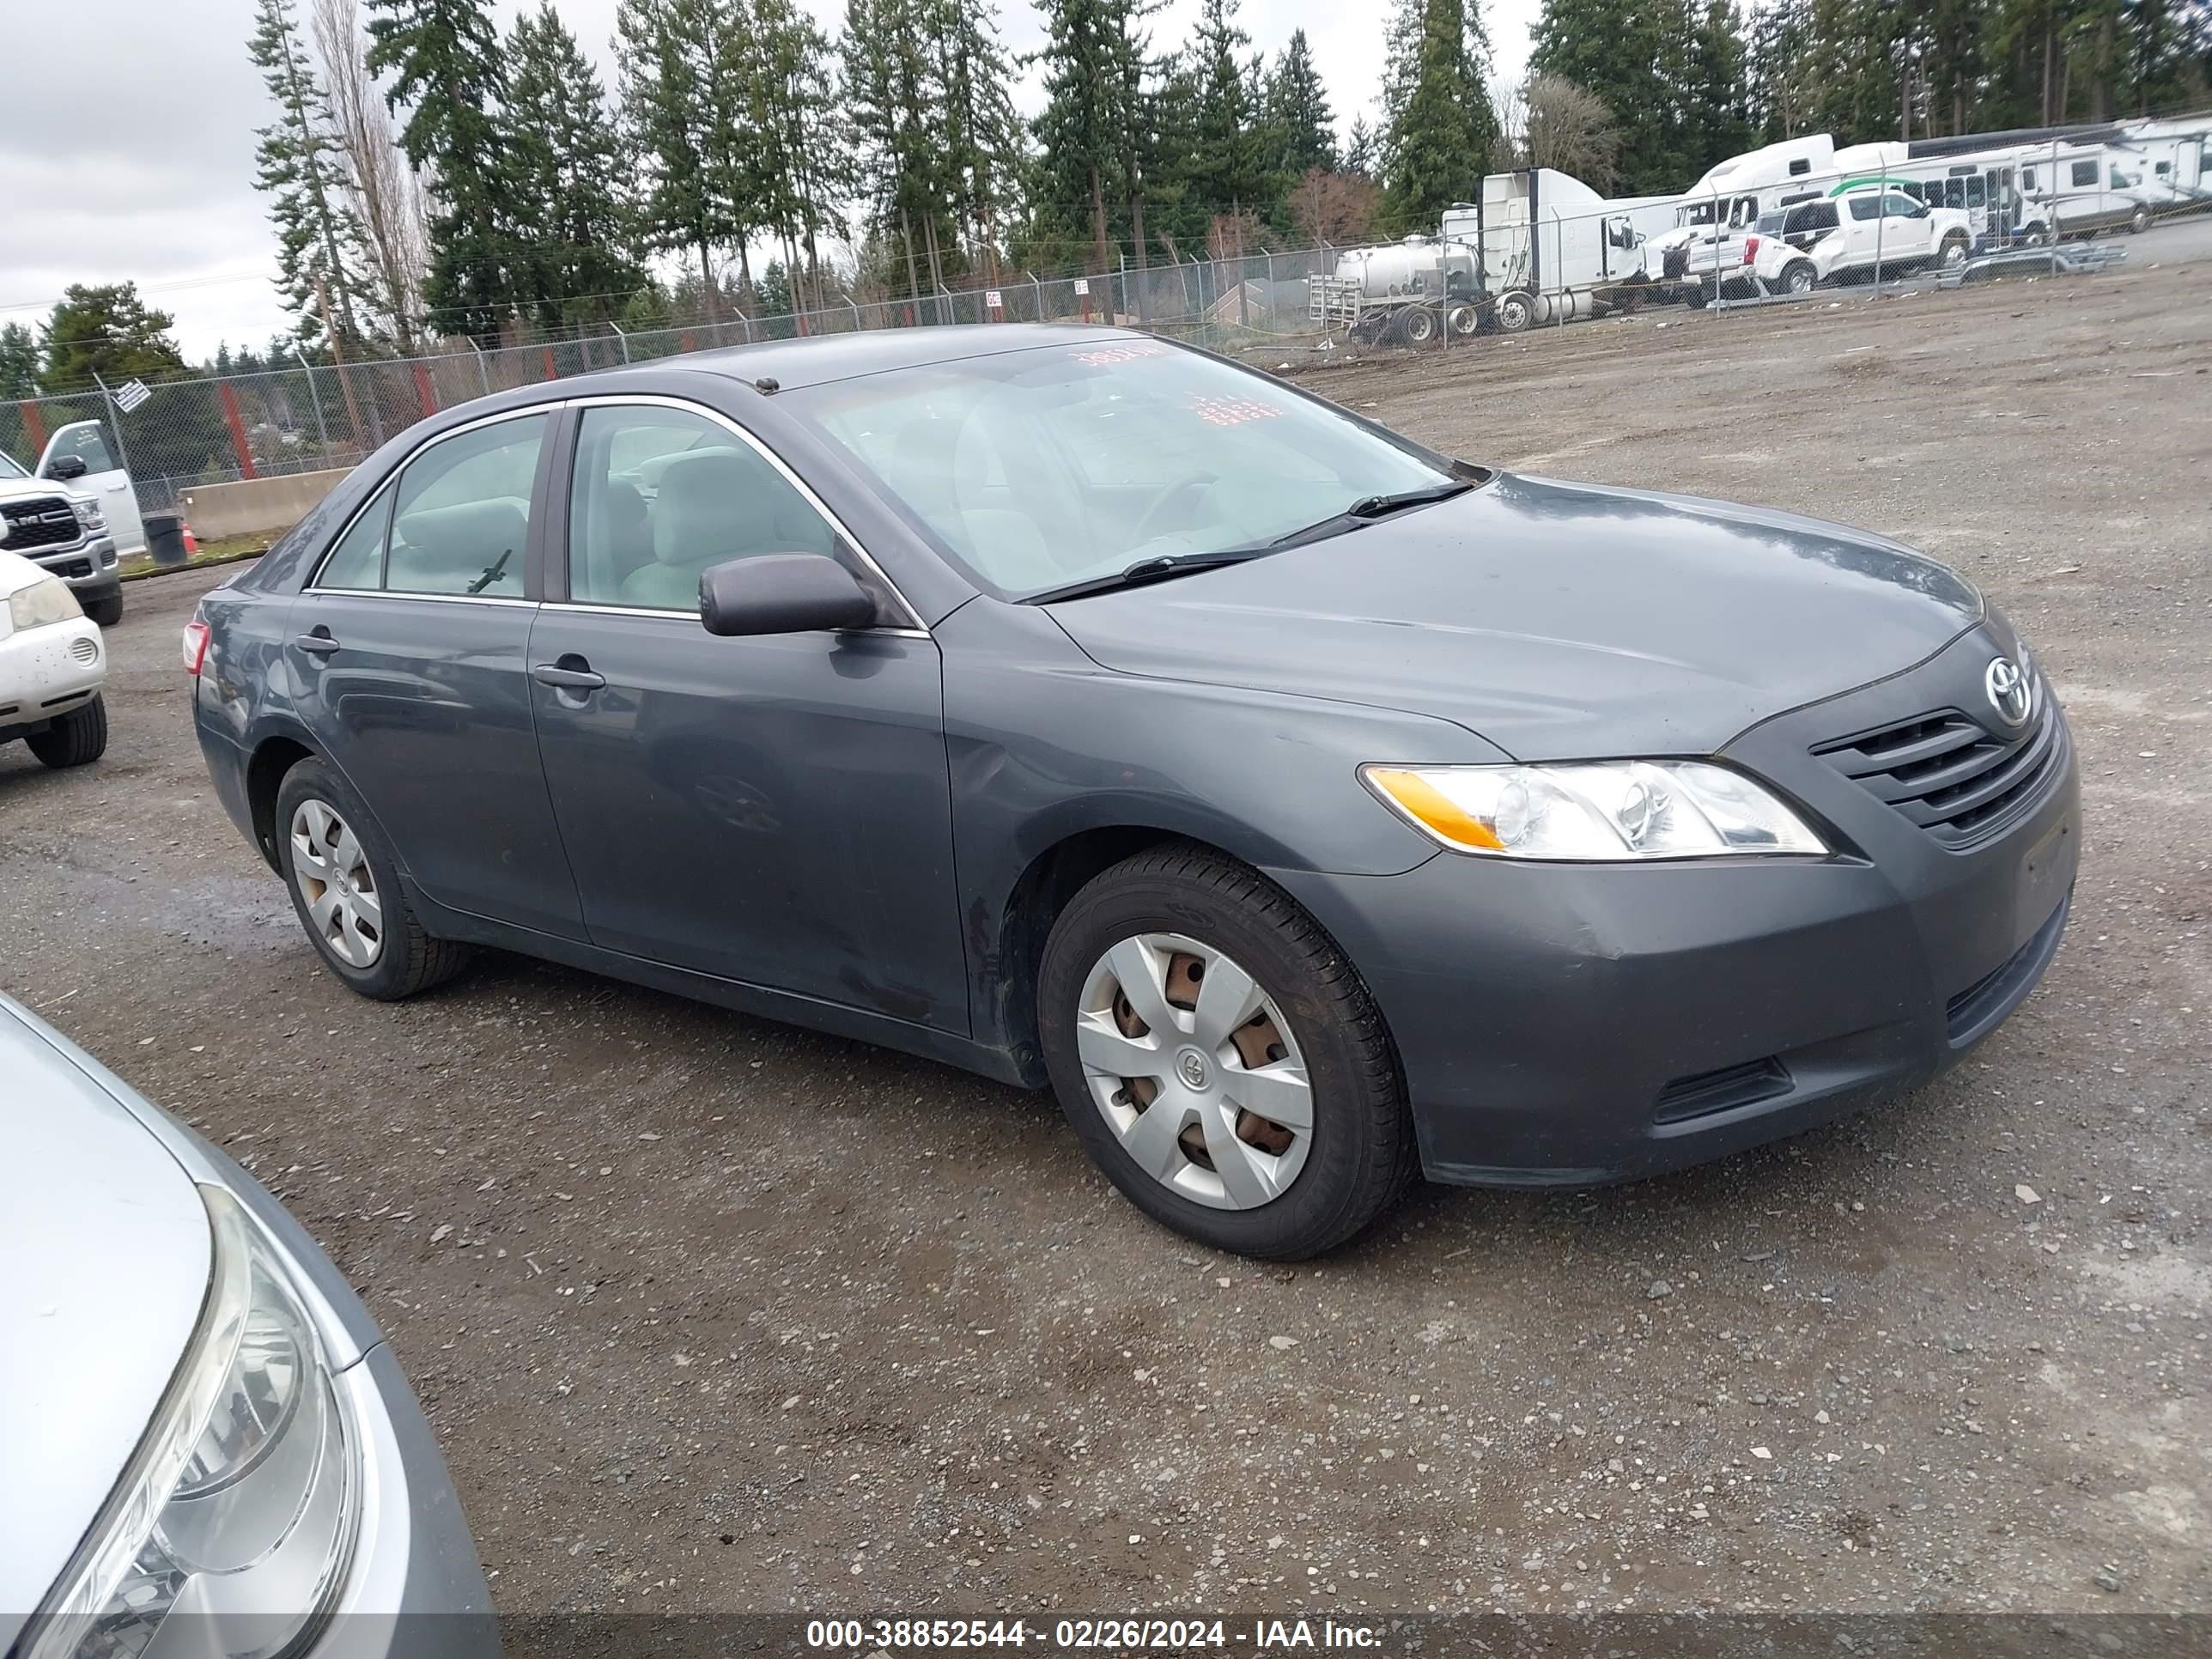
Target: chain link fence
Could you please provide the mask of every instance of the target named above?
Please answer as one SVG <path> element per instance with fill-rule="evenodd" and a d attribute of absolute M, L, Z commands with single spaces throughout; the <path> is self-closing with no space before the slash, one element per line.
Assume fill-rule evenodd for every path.
<path fill-rule="evenodd" d="M 914 298 L 856 300 L 775 316 L 713 318 L 647 331 L 590 325 L 568 336 L 483 349 L 465 342 L 435 355 L 149 380 L 149 397 L 126 411 L 110 386 L 0 403 L 0 448 L 34 469 L 58 435 L 58 449 L 91 453 L 95 472 L 103 450 L 131 474 L 142 514 L 173 511 L 186 489 L 234 481 L 354 466 L 395 434 L 438 410 L 490 393 L 634 363 L 760 342 L 892 328 L 1044 321 L 1128 325 L 1217 347 L 1313 330 L 1307 280 L 1333 269 L 1335 251 L 1324 247 L 1211 261 L 1188 260 L 1048 281 L 1028 276 Z M 64 435 L 81 422 L 99 422 L 97 433 Z"/>

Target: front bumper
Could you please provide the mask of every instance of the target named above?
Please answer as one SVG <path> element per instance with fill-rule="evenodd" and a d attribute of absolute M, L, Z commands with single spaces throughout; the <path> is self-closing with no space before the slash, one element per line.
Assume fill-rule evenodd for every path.
<path fill-rule="evenodd" d="M 430 1430 L 392 1352 L 380 1342 L 338 1378 L 348 1394 L 362 1437 L 366 1498 L 351 1571 L 338 1605 L 305 1653 L 317 1659 L 497 1659 L 501 1648 L 489 1593 L 471 1534 Z"/>
<path fill-rule="evenodd" d="M 1954 851 L 1814 753 L 1814 744 L 1946 707 L 1969 708 L 1961 671 L 1978 674 L 1995 647 L 1979 630 L 1918 672 L 1765 723 L 1723 753 L 1797 799 L 1843 850 L 1831 858 L 1615 866 L 1531 865 L 1442 854 L 1401 877 L 1350 878 L 1272 872 L 1324 925 L 1360 968 L 1398 1043 L 1426 1174 L 1441 1181 L 1538 1187 L 1596 1184 L 1692 1164 L 1774 1139 L 1923 1084 L 1964 1057 L 2028 994 L 2058 949 L 2079 854 L 2079 786 L 2062 713 L 2051 710 L 2062 756 L 2041 787 L 2000 834 Z"/>
<path fill-rule="evenodd" d="M 104 684 L 108 662 L 98 625 L 81 617 L 16 631 L 0 640 L 0 741 L 41 731 L 48 721 L 86 702 Z"/>
<path fill-rule="evenodd" d="M 103 532 L 71 548 L 42 550 L 25 556 L 64 580 L 82 599 L 100 597 L 120 587 L 118 556 L 112 536 Z"/>

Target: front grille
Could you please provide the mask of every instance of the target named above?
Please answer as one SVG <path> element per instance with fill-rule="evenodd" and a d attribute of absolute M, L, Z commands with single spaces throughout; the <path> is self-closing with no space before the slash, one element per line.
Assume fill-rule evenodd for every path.
<path fill-rule="evenodd" d="M 2039 681 L 2034 715 L 2021 734 L 2004 738 L 1955 709 L 1937 710 L 1911 720 L 1820 746 L 1814 752 L 1949 848 L 1970 847 L 2002 831 L 2032 810 L 2063 771 L 2070 745 L 2054 699 Z"/>
<path fill-rule="evenodd" d="M 1654 1112 L 1654 1121 L 1663 1124 L 1678 1122 L 1784 1096 L 1793 1087 L 1791 1074 L 1778 1057 L 1768 1058 L 1675 1079 L 1662 1089 Z"/>
<path fill-rule="evenodd" d="M 69 544 L 79 539 L 82 533 L 74 510 L 65 498 L 51 498 L 0 503 L 0 514 L 7 519 L 9 532 L 5 544 L 9 550 L 20 553 L 30 548 Z"/>

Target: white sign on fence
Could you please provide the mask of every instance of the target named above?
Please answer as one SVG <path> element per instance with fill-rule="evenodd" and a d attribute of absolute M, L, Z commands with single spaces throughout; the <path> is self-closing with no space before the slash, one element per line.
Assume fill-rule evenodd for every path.
<path fill-rule="evenodd" d="M 150 390 L 140 380 L 133 379 L 113 391 L 114 400 L 123 412 L 132 412 L 150 398 Z"/>
<path fill-rule="evenodd" d="M 985 299 L 987 306 L 993 310 L 1003 309 L 1002 290 L 993 289 L 985 291 Z"/>
<path fill-rule="evenodd" d="M 1077 278 L 1074 282 L 1073 292 L 1078 297 L 1088 296 L 1090 290 L 1087 278 Z"/>

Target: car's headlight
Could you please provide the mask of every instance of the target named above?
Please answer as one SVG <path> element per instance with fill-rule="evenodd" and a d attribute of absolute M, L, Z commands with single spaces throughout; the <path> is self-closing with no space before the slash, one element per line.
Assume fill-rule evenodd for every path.
<path fill-rule="evenodd" d="M 71 505 L 81 527 L 88 531 L 97 530 L 105 527 L 104 512 L 97 501 L 89 499 L 72 498 Z"/>
<path fill-rule="evenodd" d="M 26 1659 L 129 1659 L 144 1650 L 167 1618 L 190 1620 L 191 1652 L 226 1659 L 268 1659 L 325 1614 L 345 1573 L 362 1498 L 356 1437 L 324 1358 L 313 1320 L 289 1285 L 289 1270 L 227 1190 L 202 1187 L 214 1242 L 211 1283 L 191 1344 L 124 1478 L 40 1615 Z"/>
<path fill-rule="evenodd" d="M 46 577 L 14 592 L 9 598 L 8 608 L 14 629 L 20 630 L 78 618 L 83 614 L 78 601 L 64 582 L 56 577 Z"/>
<path fill-rule="evenodd" d="M 1704 762 L 1615 761 L 1560 764 L 1418 767 L 1366 766 L 1360 775 L 1384 801 L 1445 847 L 1464 853 L 1542 860 L 1612 861 L 1773 854 L 1823 854 L 1828 850 L 1817 835 L 1772 794 L 1739 773 Z"/>

